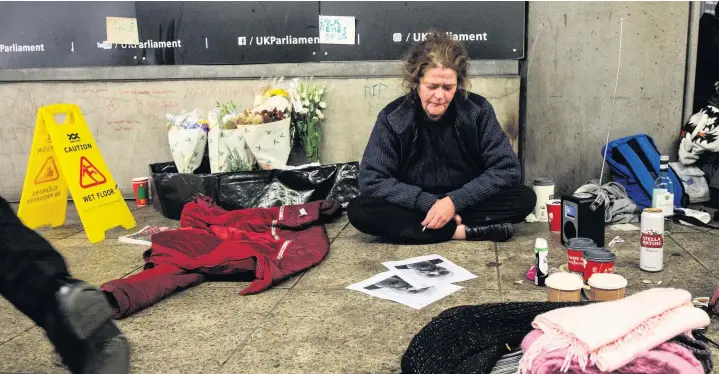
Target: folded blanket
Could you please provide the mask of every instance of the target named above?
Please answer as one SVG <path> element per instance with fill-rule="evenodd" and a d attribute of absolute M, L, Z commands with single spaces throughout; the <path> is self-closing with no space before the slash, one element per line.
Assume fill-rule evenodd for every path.
<path fill-rule="evenodd" d="M 621 300 L 599 303 L 578 307 L 561 308 L 537 316 L 531 325 L 536 329 L 541 330 L 544 334 L 525 350 L 520 367 L 522 373 L 528 373 L 533 366 L 533 361 L 542 355 L 552 351 L 567 348 L 564 363 L 559 369 L 566 371 L 574 359 L 583 371 L 589 365 L 595 366 L 602 371 L 613 371 L 629 363 L 639 354 L 650 350 L 680 334 L 709 325 L 710 321 L 706 313 L 691 304 L 691 294 L 687 291 L 669 288 L 654 288 L 630 296 Z"/>
<path fill-rule="evenodd" d="M 587 303 L 523 302 L 508 302 L 461 306 L 455 307 L 445 310 L 435 317 L 413 337 L 401 361 L 401 369 L 403 374 L 431 374 L 436 373 L 489 374 L 501 356 L 517 349 L 526 335 L 532 330 L 532 322 L 536 316 L 554 309 L 570 306 L 584 305 Z M 515 366 L 513 372 L 518 371 Z"/>
<path fill-rule="evenodd" d="M 627 364 L 610 372 L 625 374 L 704 374 L 704 368 L 690 350 L 679 344 L 670 341 L 663 343 L 648 351 L 640 352 Z M 565 362 L 569 349 L 565 347 L 549 352 L 545 352 L 533 361 L 531 369 L 531 374 L 551 374 L 559 372 L 598 374 L 604 372 L 595 366 L 591 365 L 581 368 L 575 357 L 567 366 Z M 544 335 L 540 330 L 535 330 L 527 335 L 522 343 L 522 349 L 528 349 Z"/>

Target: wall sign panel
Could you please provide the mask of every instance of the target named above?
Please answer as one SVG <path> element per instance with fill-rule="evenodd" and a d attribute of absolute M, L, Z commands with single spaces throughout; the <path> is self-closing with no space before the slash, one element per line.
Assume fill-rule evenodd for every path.
<path fill-rule="evenodd" d="M 524 58 L 525 20 L 525 2 L 193 2 L 0 2 L 0 69 L 112 66 L 163 65 L 221 65 L 334 61 L 396 60 L 404 58 L 411 44 L 418 42 L 429 28 L 437 28 L 464 42 L 472 59 L 513 60 Z M 354 44 L 319 44 L 319 20 L 320 16 L 355 17 Z M 137 18 L 140 45 L 114 44 L 106 41 L 106 17 L 122 17 Z M 334 27 L 326 22 L 324 27 Z"/>

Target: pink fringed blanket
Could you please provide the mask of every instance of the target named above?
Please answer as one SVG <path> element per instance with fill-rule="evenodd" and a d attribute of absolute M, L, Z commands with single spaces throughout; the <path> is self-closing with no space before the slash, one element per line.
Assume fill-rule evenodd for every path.
<path fill-rule="evenodd" d="M 704 374 L 704 370 L 702 365 L 689 349 L 672 342 L 665 342 L 646 352 L 639 352 L 632 361 L 612 372 L 619 374 Z M 553 374 L 561 371 L 568 350 L 565 348 L 545 353 L 533 360 L 531 374 Z M 589 365 L 582 370 L 574 359 L 569 366 L 567 373 L 597 374 L 602 373 L 597 367 Z M 529 349 L 533 343 L 544 334 L 539 330 L 534 330 L 526 336 L 522 343 L 522 350 Z"/>
<path fill-rule="evenodd" d="M 544 353 L 566 348 L 566 356 L 561 370 L 567 372 L 572 361 L 576 361 L 583 370 L 590 364 L 605 372 L 616 370 L 633 360 L 638 353 L 648 351 L 682 333 L 709 325 L 710 319 L 706 313 L 691 304 L 691 294 L 687 291 L 669 288 L 654 288 L 633 295 L 621 300 L 592 304 L 584 306 L 557 309 L 537 316 L 532 325 L 544 333 L 524 353 L 520 368 L 521 373 L 530 373 L 533 360 Z"/>

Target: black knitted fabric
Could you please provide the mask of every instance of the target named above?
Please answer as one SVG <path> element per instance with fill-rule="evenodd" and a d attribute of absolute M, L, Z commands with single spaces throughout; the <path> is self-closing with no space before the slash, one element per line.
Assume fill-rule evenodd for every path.
<path fill-rule="evenodd" d="M 461 306 L 445 310 L 422 329 L 412 340 L 402 359 L 401 366 L 402 372 L 406 374 L 453 373 L 473 374 L 490 373 L 495 364 L 503 354 L 519 349 L 522 340 L 532 329 L 531 323 L 537 315 L 559 308 L 583 305 L 587 303 L 515 302 L 513 303 L 492 303 L 473 306 Z"/>
<path fill-rule="evenodd" d="M 463 141 L 455 131 L 454 123 L 456 119 L 456 105 L 452 104 L 440 120 L 432 120 L 426 115 L 419 104 L 414 118 L 417 123 L 415 139 L 411 142 L 408 157 L 397 176 L 400 181 L 420 187 L 423 191 L 443 197 L 448 193 L 460 188 L 477 176 L 473 168 L 469 155 L 463 154 L 462 149 Z"/>
<path fill-rule="evenodd" d="M 712 373 L 713 368 L 712 356 L 709 344 L 694 337 L 690 337 L 683 334 L 672 339 L 671 341 L 680 345 L 690 350 L 693 354 L 701 363 L 706 374 Z"/>

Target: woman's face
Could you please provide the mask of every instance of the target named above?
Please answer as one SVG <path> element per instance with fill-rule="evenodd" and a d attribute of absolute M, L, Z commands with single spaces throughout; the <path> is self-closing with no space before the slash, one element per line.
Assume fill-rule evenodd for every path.
<path fill-rule="evenodd" d="M 455 94 L 457 89 L 457 73 L 452 69 L 441 67 L 427 69 L 424 74 L 420 79 L 418 91 L 422 106 L 429 118 L 438 119 L 445 113 Z"/>

